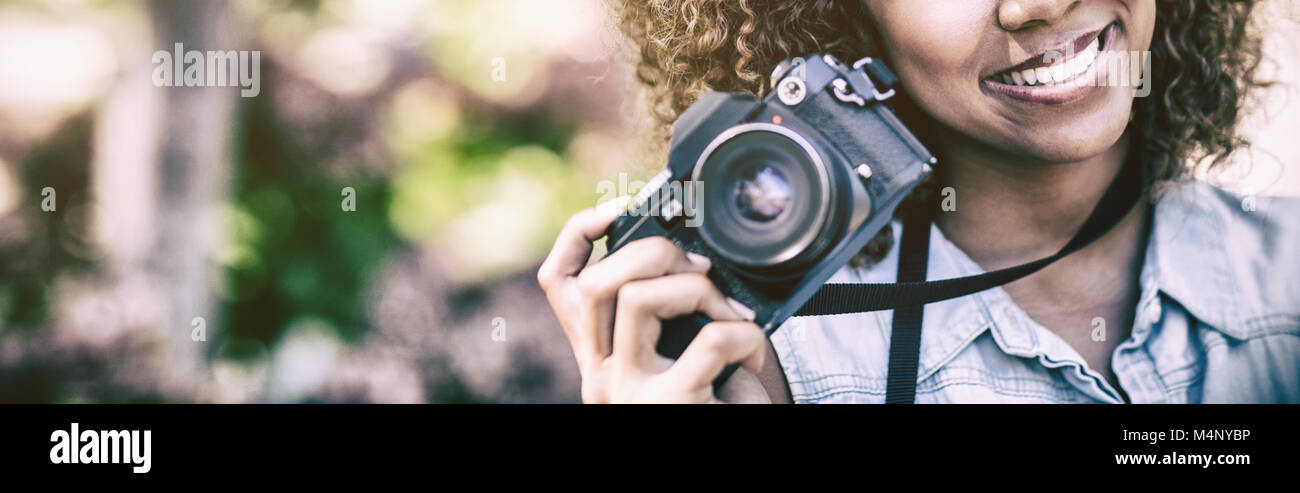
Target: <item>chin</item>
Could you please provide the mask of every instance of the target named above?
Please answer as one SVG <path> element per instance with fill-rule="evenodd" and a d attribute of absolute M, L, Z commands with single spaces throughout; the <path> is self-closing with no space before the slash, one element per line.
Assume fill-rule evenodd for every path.
<path fill-rule="evenodd" d="M 1041 136 L 1023 146 L 1022 153 L 1034 156 L 1039 160 L 1049 163 L 1074 163 L 1084 161 L 1098 156 L 1111 149 L 1119 140 L 1125 128 L 1121 127 L 1116 131 L 1082 137 L 1048 136 Z"/>
<path fill-rule="evenodd" d="M 1043 122 L 1008 133 L 1005 137 L 1011 144 L 1006 148 L 1014 154 L 1034 156 L 1039 160 L 1051 163 L 1071 163 L 1083 161 L 1097 156 L 1112 148 L 1124 134 L 1129 122 L 1132 100 L 1128 98 L 1109 107 L 1081 117 L 1072 117 L 1055 122 Z"/>

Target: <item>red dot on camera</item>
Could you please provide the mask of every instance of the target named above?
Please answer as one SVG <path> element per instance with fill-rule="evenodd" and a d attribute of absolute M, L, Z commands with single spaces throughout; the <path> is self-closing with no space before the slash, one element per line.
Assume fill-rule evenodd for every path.
<path fill-rule="evenodd" d="M 781 124 L 782 120 L 781 116 L 779 115 L 774 115 L 772 118 L 772 122 L 777 125 Z"/>

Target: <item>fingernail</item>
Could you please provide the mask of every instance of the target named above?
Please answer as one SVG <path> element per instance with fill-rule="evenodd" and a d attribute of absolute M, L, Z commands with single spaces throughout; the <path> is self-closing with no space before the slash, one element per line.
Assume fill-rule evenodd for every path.
<path fill-rule="evenodd" d="M 756 314 L 754 311 L 740 302 L 732 298 L 728 297 L 725 301 L 745 320 L 751 322 L 755 320 Z"/>
<path fill-rule="evenodd" d="M 705 270 L 706 271 L 711 268 L 711 260 L 707 256 L 692 252 L 686 252 L 686 256 L 691 263 Z"/>

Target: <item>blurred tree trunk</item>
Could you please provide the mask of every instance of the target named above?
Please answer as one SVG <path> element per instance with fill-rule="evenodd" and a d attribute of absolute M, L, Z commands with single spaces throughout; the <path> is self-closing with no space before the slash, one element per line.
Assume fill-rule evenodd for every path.
<path fill-rule="evenodd" d="M 156 87 L 151 89 L 161 94 L 157 130 L 155 173 L 150 196 L 143 206 L 154 209 L 149 214 L 156 222 L 145 230 L 152 236 L 147 260 L 141 265 L 161 294 L 162 330 L 174 373 L 168 388 L 187 388 L 205 379 L 205 360 L 220 324 L 215 289 L 222 283 L 221 272 L 213 260 L 223 234 L 222 204 L 230 193 L 233 123 L 240 90 L 233 87 Z M 152 0 L 148 5 L 153 24 L 156 49 L 171 51 L 175 43 L 183 43 L 185 51 L 232 50 L 245 49 L 233 7 L 225 0 Z M 191 339 L 192 321 L 197 317 L 203 318 L 208 342 L 196 342 Z M 183 73 L 175 73 L 175 80 L 181 80 Z"/>

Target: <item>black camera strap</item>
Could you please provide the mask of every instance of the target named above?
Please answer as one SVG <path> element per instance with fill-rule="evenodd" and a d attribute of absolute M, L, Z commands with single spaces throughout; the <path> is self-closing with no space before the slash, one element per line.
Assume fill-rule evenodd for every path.
<path fill-rule="evenodd" d="M 918 369 L 924 304 L 899 307 L 894 310 L 891 333 L 887 379 L 886 404 L 914 403 Z M 897 275 L 897 282 L 922 282 L 926 280 L 930 237 L 930 216 L 926 214 L 914 214 L 908 216 L 904 221 Z"/>
<path fill-rule="evenodd" d="M 810 316 L 858 313 L 889 309 L 895 309 L 892 329 L 886 403 L 913 403 L 914 399 L 920 345 L 921 325 L 924 305 L 971 294 L 1018 280 L 1088 245 L 1117 225 L 1139 200 L 1142 189 L 1142 166 L 1131 158 L 1123 166 L 1097 205 L 1072 239 L 1056 254 L 1033 262 L 972 276 L 925 282 L 928 258 L 931 214 L 913 214 L 904 219 L 897 283 L 840 283 L 824 285 L 794 316 Z"/>

